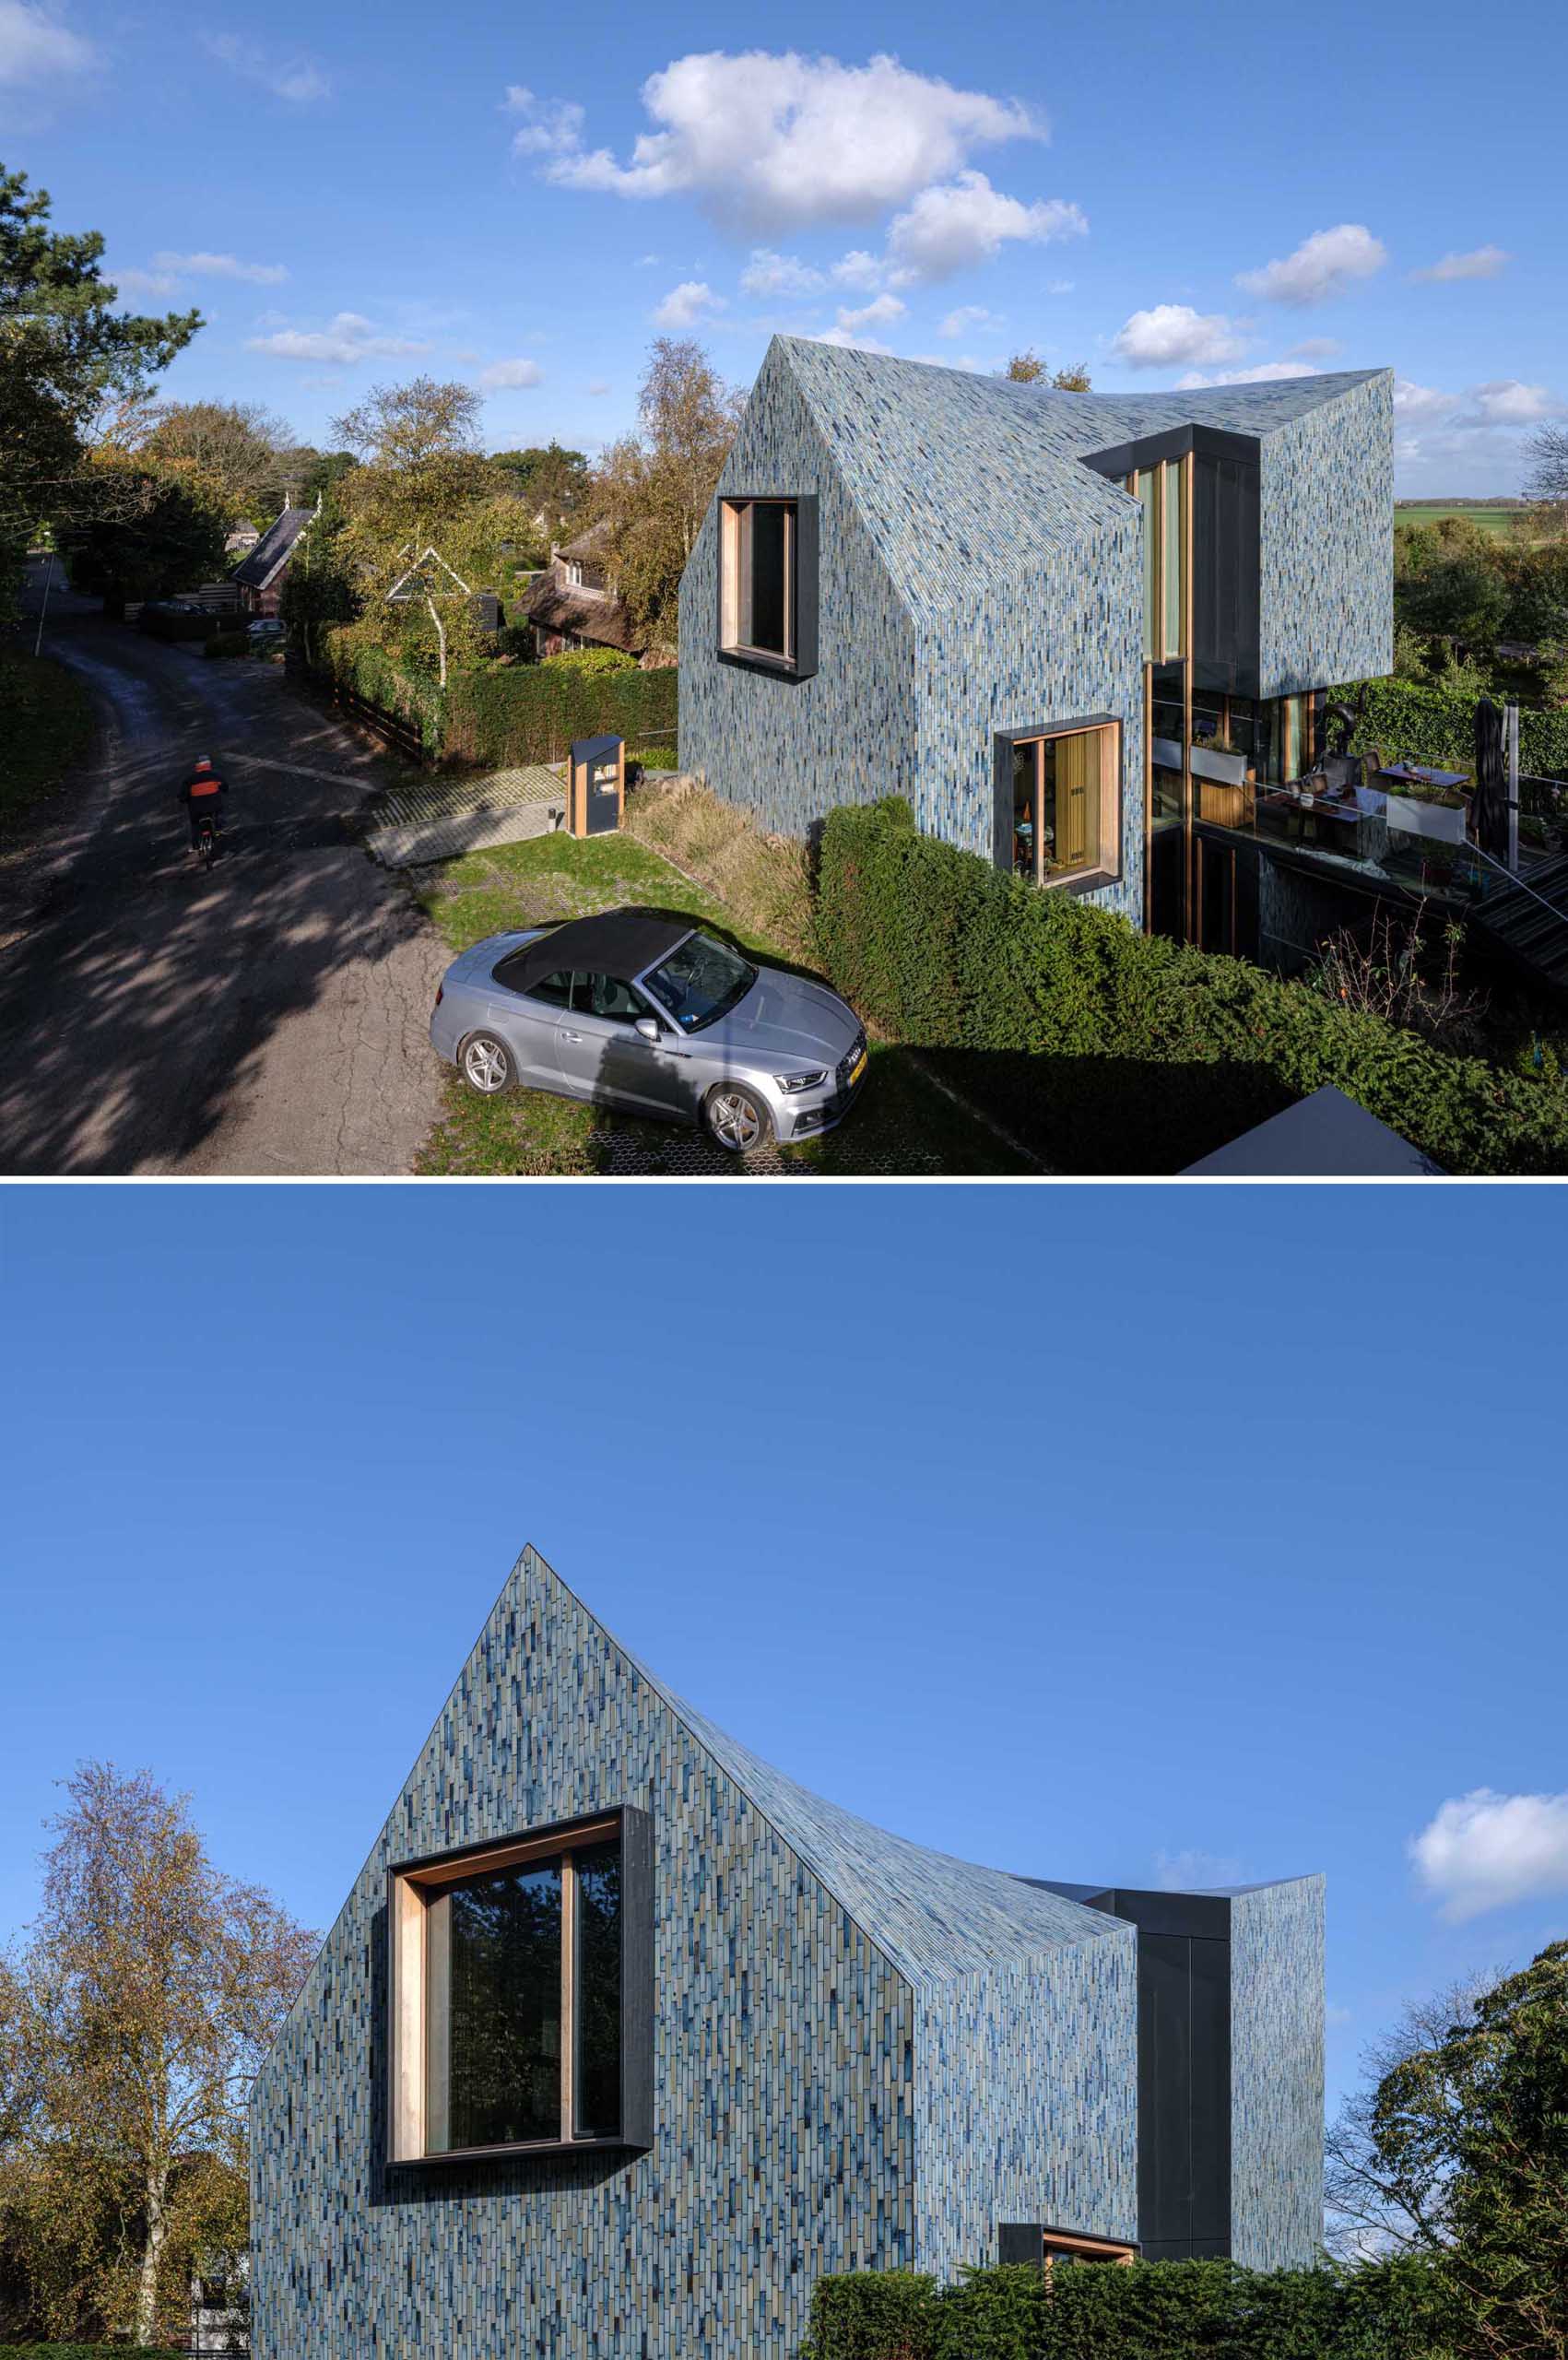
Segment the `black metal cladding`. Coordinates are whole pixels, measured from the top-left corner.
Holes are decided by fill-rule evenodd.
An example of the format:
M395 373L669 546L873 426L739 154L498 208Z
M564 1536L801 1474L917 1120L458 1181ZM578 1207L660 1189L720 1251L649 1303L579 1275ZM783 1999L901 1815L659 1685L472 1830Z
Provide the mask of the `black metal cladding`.
M1260 446L1257 438L1189 424L1092 454L1085 463L1116 482L1165 460L1193 455L1193 686L1256 698L1260 695Z

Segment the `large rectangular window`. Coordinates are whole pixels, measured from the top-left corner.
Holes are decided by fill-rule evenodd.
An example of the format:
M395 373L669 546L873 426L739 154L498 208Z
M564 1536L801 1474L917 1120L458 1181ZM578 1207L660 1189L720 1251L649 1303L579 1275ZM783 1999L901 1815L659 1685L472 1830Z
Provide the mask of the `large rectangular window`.
M1015 873L1043 886L1076 877L1116 874L1119 867L1120 797L1120 728L1114 721L1055 732L1015 736L1005 740L1010 803L1011 866Z
M1187 459L1178 457L1159 462L1126 478L1126 488L1138 499L1142 512L1142 528L1145 661L1159 662L1179 659L1188 653L1188 592L1190 533Z
M407 1865L388 1876L391 1941L391 2160L403 2162L583 2142L645 2144L651 2103L651 1841L643 1814L624 1811L570 1829Z

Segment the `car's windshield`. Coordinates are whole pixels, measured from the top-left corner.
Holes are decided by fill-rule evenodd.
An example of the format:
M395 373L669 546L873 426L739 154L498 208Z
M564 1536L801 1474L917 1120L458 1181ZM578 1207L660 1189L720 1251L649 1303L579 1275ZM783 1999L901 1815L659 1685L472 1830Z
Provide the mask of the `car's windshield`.
M756 980L757 971L733 947L696 932L681 943L643 978L643 985L684 1032L703 1029L734 1008Z

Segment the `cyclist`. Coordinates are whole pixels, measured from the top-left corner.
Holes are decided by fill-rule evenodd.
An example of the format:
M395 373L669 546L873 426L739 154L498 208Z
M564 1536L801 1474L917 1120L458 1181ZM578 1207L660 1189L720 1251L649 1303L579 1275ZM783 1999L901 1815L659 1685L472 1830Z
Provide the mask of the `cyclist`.
M209 756L202 754L182 785L181 798L187 808L192 850L199 848L201 824L204 819L210 819L215 836L218 832L218 798L228 793L227 782L215 769Z

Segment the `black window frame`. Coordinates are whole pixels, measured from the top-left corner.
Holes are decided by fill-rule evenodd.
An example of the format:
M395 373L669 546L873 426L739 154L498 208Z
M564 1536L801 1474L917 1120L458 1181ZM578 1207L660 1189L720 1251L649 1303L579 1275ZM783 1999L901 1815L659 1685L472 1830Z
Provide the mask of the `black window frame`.
M725 491L718 496L715 514L716 653L720 663L772 677L785 683L798 683L816 676L819 659L819 495L771 490ZM776 505L793 512L793 581L791 584L791 656L781 657L732 640L725 632L727 512L760 504Z
M395 2170L423 2170L532 2155L610 2151L645 2152L654 2137L654 1860L652 1819L634 1805L619 1805L583 1817L515 1831L482 1842L397 1862L385 1871L388 1940L387 2025L388 2166ZM589 2134L398 2153L403 2065L399 2026L406 2000L419 2012L419 2132L422 2141L428 2125L425 2084L431 2023L439 2024L442 1996L427 1973L426 1937L421 1920L418 1993L410 1995L401 1925L412 1905L428 1915L472 1862L476 1875L522 1849L527 1864L544 1866L574 1848L586 1850L614 1840L620 1853L619 1965L619 2127ZM567 2104L568 2042L560 2041L563 2115Z

